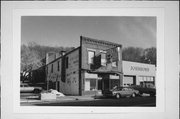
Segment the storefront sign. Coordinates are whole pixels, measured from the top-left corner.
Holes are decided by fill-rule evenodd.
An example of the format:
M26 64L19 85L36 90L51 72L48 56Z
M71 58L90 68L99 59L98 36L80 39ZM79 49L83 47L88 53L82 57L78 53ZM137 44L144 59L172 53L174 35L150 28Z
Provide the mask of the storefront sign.
M110 75L110 79L120 79L119 76L115 75Z
M155 76L156 71L155 69L155 65L141 63L126 61L121 62L123 63L123 74L126 75L134 75L149 76Z
M85 78L92 78L97 79L98 78L97 74L93 74L87 73L85 71Z
M142 71L149 72L149 68L141 67L135 66L131 66L131 69L129 70Z

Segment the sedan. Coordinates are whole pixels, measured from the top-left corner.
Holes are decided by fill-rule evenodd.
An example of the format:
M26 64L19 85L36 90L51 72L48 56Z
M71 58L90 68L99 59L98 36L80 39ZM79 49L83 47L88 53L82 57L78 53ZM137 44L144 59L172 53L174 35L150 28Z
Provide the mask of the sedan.
M42 88L40 87L36 87L30 86L27 84L21 84L20 87L20 92L23 93L37 93L41 92Z
M139 95L139 91L129 87L117 87L109 91L104 91L104 95L107 96L112 96L117 98L118 99L122 97L135 97Z

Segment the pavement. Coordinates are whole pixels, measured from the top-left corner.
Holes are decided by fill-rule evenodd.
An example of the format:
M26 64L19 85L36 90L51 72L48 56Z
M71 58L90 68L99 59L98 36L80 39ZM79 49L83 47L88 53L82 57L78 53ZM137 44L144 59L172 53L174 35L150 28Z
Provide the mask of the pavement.
M56 99L52 100L28 99L22 99L20 105L23 106L149 106L156 106L156 97L146 96L132 98L130 97L126 97L118 99L118 100L114 98L106 98L102 96L95 96L97 97L91 96L66 96L64 97L59 97Z
M66 101L73 101L77 100L81 101L90 100L100 99L104 97L102 95L90 96L86 95L88 96L65 96L57 97L56 99L52 100L40 100L38 96L30 96L26 98L21 98L20 102L21 100L21 103L25 102L23 103L32 102L51 102Z
M40 100L40 99L37 95L35 96L30 96L22 98L21 99L20 101L22 105L25 104L40 104L55 103L70 102L84 101L89 102L94 100L95 101L96 101L104 99L108 99L102 96L104 95L98 94L100 95L89 96L91 95L79 96L66 96L56 97L56 99L50 100L51 99L47 100ZM146 94L142 97L148 97L146 96L150 97Z

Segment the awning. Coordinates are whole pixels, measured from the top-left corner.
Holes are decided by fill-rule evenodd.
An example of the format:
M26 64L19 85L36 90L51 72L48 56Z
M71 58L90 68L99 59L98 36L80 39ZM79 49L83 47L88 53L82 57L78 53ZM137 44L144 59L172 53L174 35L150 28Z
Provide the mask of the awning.
M101 74L112 74L123 75L123 73L122 72L114 71L93 71L89 70L86 72L90 73Z

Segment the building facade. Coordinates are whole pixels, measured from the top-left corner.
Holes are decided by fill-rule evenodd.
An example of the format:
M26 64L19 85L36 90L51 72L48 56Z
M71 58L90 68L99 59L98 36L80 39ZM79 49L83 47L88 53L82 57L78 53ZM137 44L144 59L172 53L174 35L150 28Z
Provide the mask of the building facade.
M47 89L55 89L65 94L74 95L79 95L79 63L79 56L80 48L77 48L70 52L65 54L63 52L57 59L55 56L55 59L51 61L46 65L47 81ZM51 56L53 57L53 53Z
M145 85L149 86L151 85L155 86L156 82L155 84L156 70L155 65L140 63L135 62L123 61L123 72L124 76L123 77L123 81L122 81L124 86L137 85Z
M46 69L47 89L55 89L67 95L93 95L97 93L103 93L103 91L111 89L115 86L139 85L145 84L143 83L155 85L155 66L147 64L139 63L134 62L122 61L122 45L106 41L99 40L81 36L80 39L80 46L73 50L69 52L53 53L47 54L46 59L47 64L46 65Z
M47 59L46 69L47 79L47 88L50 89L55 89L67 95L91 95L103 90L109 89L116 85L119 86L122 84L123 73L122 70L122 47L120 44L94 39L81 36L80 39L80 47L77 48L67 53L60 53L60 55L54 54L48 55L47 58L52 60L48 61Z

